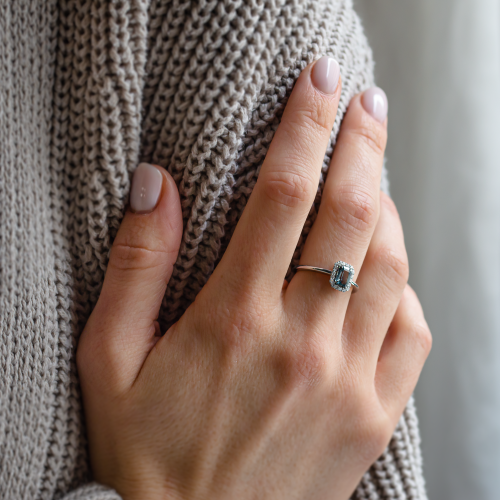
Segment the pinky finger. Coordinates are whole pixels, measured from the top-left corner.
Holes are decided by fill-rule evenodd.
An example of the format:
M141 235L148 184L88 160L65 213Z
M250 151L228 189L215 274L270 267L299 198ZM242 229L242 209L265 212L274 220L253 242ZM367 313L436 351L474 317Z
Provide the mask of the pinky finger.
M379 397L386 410L397 421L415 388L421 372L432 346L432 336L425 320L421 305L413 289L407 285L380 352L375 381Z

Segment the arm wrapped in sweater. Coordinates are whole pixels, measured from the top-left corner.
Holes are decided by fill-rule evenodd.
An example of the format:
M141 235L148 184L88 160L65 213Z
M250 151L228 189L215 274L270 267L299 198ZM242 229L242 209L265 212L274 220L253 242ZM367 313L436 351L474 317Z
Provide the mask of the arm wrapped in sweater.
M153 162L167 168L179 185L185 226L181 250L164 301L160 320L164 328L176 321L201 289L222 255L249 196L295 80L308 63L322 55L333 55L341 65L343 88L338 115L324 159L318 193L291 265L295 264L318 209L323 183L342 118L352 96L373 84L373 58L350 0L226 0L202 1L130 0L126 2L21 0L0 2L0 168L0 449L0 498L112 500L119 497L112 491L90 482L78 380L74 358L78 337L99 294L107 263L109 249L121 220L128 195L130 175L139 161ZM355 494L356 499L425 499L415 410L411 401L386 452L365 476Z

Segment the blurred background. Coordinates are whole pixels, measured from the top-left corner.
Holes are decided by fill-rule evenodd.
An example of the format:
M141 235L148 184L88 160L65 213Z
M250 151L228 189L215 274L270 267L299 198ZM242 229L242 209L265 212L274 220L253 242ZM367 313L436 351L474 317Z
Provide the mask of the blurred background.
M389 142L387 154L391 193L402 216L410 262L410 283L418 293L434 338L434 346L416 391L417 408L421 424L424 465L430 500L500 500L500 95L500 0L355 0L355 5L363 21L375 55L377 83L387 92L389 100Z

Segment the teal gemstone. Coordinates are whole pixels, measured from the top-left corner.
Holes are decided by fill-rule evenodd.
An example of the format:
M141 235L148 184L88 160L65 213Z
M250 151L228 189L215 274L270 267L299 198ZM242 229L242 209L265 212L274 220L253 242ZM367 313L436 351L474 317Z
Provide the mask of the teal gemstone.
M332 287L336 289L342 291L349 291L351 284L351 280L354 273L354 269L349 265L340 261L335 264L330 281Z
M336 284L340 286L348 284L349 272L343 268L339 268L337 271L336 275L334 280Z

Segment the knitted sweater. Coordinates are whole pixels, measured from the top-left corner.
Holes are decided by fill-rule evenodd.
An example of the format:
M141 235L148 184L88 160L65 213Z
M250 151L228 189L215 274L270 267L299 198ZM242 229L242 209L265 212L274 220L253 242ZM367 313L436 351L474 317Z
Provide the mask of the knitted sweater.
M340 62L343 81L339 112L324 159L323 175L327 170L340 124L351 97L374 83L371 53L350 0L0 0L0 498L7 500L33 499L98 500L120 499L115 492L90 481L75 355L78 337L98 297L108 261L108 253L126 206L131 174L139 161L153 162L167 168L178 184L183 207L184 233L180 252L163 304L160 320L164 328L179 318L207 280L221 256L248 199L294 83L302 68L321 55L332 55ZM354 495L355 499L425 499L416 415L411 401L385 453L367 472ZM294 257L295 263L315 217L323 184L322 176L317 196Z

